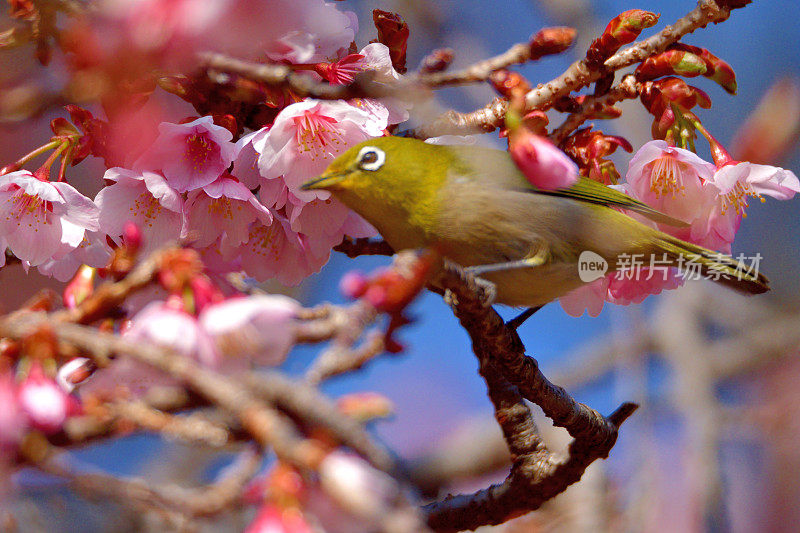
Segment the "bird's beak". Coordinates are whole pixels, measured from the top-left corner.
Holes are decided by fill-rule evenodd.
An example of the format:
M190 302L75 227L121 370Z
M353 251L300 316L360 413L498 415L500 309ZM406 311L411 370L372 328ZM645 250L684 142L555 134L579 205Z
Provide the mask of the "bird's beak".
M306 190L325 189L339 182L349 174L349 170L344 172L330 173L324 174L305 183L301 186L301 190Z

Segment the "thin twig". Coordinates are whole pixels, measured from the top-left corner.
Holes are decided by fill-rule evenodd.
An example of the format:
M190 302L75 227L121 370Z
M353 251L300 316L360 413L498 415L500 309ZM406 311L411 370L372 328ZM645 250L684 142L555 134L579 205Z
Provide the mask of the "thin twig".
M730 14L729 7L721 7L713 0L700 0L697 7L673 24L666 27L659 33L649 38L638 42L616 53L604 63L602 69L591 69L583 59L574 63L563 73L550 81L535 88L526 95L526 110L547 109L555 99L587 86L603 76L639 62L648 57L664 50L671 44L688 34L711 23L718 23L728 18ZM404 135L425 139L431 137L448 134L460 135L492 131L502 125L507 107L507 101L497 98L484 107L469 113L448 112L429 123L413 130L405 131Z
M578 109L570 113L563 123L555 130L551 133L549 137L555 144L559 144L565 140L571 133L577 129L586 121L592 118L593 114L601 110L609 107L623 100L635 98L639 96L639 87L633 75L629 75L624 77L620 83L612 88L609 92L601 96L587 96Z

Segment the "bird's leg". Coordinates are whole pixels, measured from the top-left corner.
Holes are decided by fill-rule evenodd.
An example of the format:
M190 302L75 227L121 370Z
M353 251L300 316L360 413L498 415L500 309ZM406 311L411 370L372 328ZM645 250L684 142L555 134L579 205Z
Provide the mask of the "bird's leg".
M506 326L510 328L515 330L519 327L529 318L544 306L539 304L539 306L533 307L528 308L515 317L506 322Z
M531 254L524 258L519 260L491 264L470 266L464 270L476 276L480 276L487 273L510 270L521 268L530 268L540 266L546 263L549 259L550 254L546 245L539 243L533 249Z

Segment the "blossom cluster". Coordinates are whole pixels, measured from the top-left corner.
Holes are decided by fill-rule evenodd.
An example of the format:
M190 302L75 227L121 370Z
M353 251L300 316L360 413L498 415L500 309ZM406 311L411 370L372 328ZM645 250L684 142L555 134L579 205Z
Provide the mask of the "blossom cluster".
M292 286L322 267L345 235L356 238L376 235L374 228L324 191L302 191L299 185L322 172L331 160L355 143L384 134L387 128L408 118L406 106L395 98L342 101L301 100L282 107L271 122L251 133L233 139L238 130L225 117L205 116L179 123L162 122L152 143L125 154L126 165L110 167L103 177L105 186L92 201L63 180L49 182L49 162L38 171L16 170L0 176L0 251L10 250L26 267L35 266L42 272L66 282L82 264L100 268L108 261L112 247L120 244L126 222L139 225L147 252L167 242L185 238L202 253L210 269L219 274L240 270L260 281L272 278ZM399 78L391 62L389 49L381 43L369 44L357 54L344 54L353 37L355 21L351 14L318 23L324 27L304 33L289 32L290 38L276 40L269 57L304 63L332 57L340 59L311 65L331 84L346 83L359 71L370 69L379 83ZM140 17L157 15L164 31L185 32L190 29L176 23L186 18L158 2L140 2L135 13L118 14L128 25L146 24ZM92 130L79 139L95 144L95 154L110 160L100 149L110 141ZM328 4L308 1L290 11L320 10L319 15L332 9ZM313 46L305 36L298 42L299 35L314 36Z
M713 163L705 161L692 151L669 145L665 140L653 140L643 145L631 159L624 183L612 186L664 213L687 223L687 227L677 227L664 223L657 223L640 216L632 215L642 222L685 241L728 254L747 208L749 199L767 196L782 200L791 199L800 189L800 182L793 172L777 167L735 161L719 147L717 160ZM625 305L642 302L648 295L676 288L683 284L684 278L675 268L671 269L664 275L652 275L647 268L641 268L637 276L619 276L612 273L583 286L560 298L561 305L568 314L579 317L586 310L592 316L598 316L605 302Z

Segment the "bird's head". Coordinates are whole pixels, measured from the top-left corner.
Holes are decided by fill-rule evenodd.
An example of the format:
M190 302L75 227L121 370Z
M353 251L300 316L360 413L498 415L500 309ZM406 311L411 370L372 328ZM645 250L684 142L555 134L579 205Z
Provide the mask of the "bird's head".
M445 179L451 155L444 147L427 144L415 139L395 137L381 137L365 141L349 149L332 162L322 175L303 184L302 190L329 190L353 209L362 214L383 207L401 208L410 212L415 205L430 204Z

